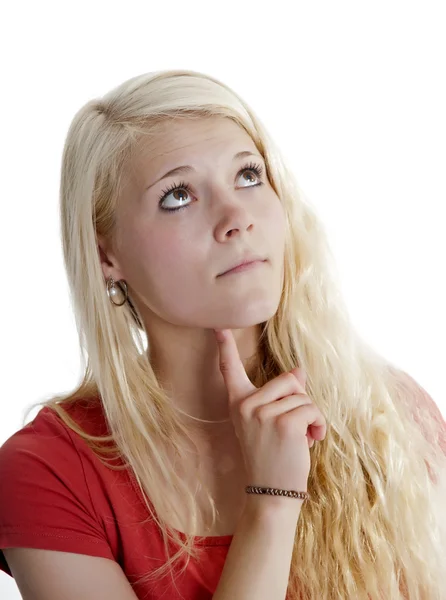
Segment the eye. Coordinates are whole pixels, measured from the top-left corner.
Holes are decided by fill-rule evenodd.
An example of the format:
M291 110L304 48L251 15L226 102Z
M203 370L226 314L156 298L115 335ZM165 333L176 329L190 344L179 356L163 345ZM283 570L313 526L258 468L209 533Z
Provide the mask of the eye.
M160 209L166 212L176 212L189 207L192 203L187 201L187 197L192 193L190 186L187 182L181 182L177 184L174 183L166 189L162 191L159 201L159 205ZM251 187L255 187L263 185L262 181L255 182L256 179L260 180L263 172L263 168L260 164L250 163L239 170L236 178L243 174L244 176L244 181L249 185L242 185L242 188ZM165 206L169 196L173 196L171 202L179 202L183 205ZM247 173L249 177L245 177ZM254 172L255 177L252 176Z
M189 186L186 182L181 182L178 184L173 184L165 190L162 190L162 194L159 200L159 205L161 209L167 212L174 212L188 207L190 203L188 204L184 204L181 206L166 207L165 204L168 197L172 195L174 202L184 202L187 200L187 196L191 194L191 190Z
M238 172L237 177L243 173L243 174L253 172L258 180L262 180L261 179L263 168L260 164L252 163L248 164L250 165L246 165ZM248 183L253 180L252 173L249 175L249 179L244 178ZM259 183L254 183L254 185L262 185L263 182L260 181ZM253 187L249 185L243 187Z

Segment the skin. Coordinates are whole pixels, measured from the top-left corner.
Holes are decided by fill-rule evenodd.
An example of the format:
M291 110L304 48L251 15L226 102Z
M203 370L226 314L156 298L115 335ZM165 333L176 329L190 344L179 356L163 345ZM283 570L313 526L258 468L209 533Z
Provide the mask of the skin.
M236 343L232 348L233 359L226 357L232 370L237 351L248 372L258 344L259 324L273 316L277 309L282 289L285 217L281 203L265 176L265 165L259 156L242 157L232 164L233 154L246 149L258 154L255 145L246 132L229 119L214 118L195 121L170 122L161 127L158 135L141 149L131 167L127 184L117 207L117 233L115 241L97 237L103 276L126 281L131 298L141 312L150 342L150 358L155 371L174 389L177 406L196 417L212 420L229 418L228 393L219 362L219 350L213 329L231 329ZM27 600L43 598L130 600L136 597L119 564L106 558L28 548L8 548L4 553L23 597ZM233 427L230 420L227 424L210 424L204 455L208 480L221 518L212 532L199 525L195 535L222 535L233 533L247 497L242 486L247 483ZM253 581L239 578L252 571L251 566L260 563L254 549L263 548L259 535L268 540L272 579L263 583L277 587L278 573L282 569L284 582L289 568L285 559L284 539L294 532L288 518L275 546L271 544L271 534L260 521L256 512L256 520L245 520L237 540L251 540L251 550L239 542L238 553L232 556L235 571L226 573L226 585L230 585L236 572L239 579L233 584L248 589ZM192 194L170 194L167 205L181 205L175 198L193 202L188 209L166 214L158 208L158 196L166 186L184 180L191 186ZM254 269L220 278L216 274L231 267L246 250L268 257L268 262ZM165 171L184 164L194 165L195 172L154 183ZM252 187L258 180L252 171L237 172L250 160L263 166L263 186ZM172 523L183 531L189 527L186 514L183 523Z
M218 348L213 329L232 329L241 360L247 368L254 363L260 324L273 316L278 307L282 288L285 229L285 216L283 206L267 178L265 164L250 136L233 121L221 116L196 120L179 119L161 124L154 137L142 143L131 164L125 187L117 207L117 228L115 240L97 239L104 277L127 281L130 296L141 312L150 340L150 359L157 375L169 384L179 408L189 414L202 419L215 420L229 419L227 392L219 366ZM222 272L237 263L246 250L264 256L268 262L244 272L217 277ZM159 206L159 197L166 188L186 182L192 189L170 192L163 206L174 207L189 204L188 208L175 212L163 212ZM168 171L180 165L191 165L195 170L156 181ZM238 171L251 162L262 165L263 171L260 179L252 170ZM230 423L208 426L227 434L233 430ZM255 154L232 161L234 154L246 150ZM254 186L261 180L265 185ZM185 417L189 426L193 421Z

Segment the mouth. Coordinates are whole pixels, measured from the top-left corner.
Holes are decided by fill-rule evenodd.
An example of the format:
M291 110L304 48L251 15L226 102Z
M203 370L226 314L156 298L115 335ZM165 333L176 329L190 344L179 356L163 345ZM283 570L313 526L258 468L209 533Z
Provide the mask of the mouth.
M268 261L265 259L257 259L253 260L245 261L234 267L218 275L217 277L221 277L225 275L233 274L246 271L255 268L262 266L262 265Z

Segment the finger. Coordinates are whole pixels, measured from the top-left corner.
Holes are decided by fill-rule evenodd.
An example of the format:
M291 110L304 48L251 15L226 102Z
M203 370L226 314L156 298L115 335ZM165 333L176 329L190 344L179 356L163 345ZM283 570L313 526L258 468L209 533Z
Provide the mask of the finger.
M253 395L247 399L244 403L246 414L249 414L261 406L272 403L276 403L287 396L298 395L302 398L306 398L310 403L310 401L302 385L294 375L290 372L285 372L275 378L268 381L264 384L257 394Z
M273 402L269 402L265 404L259 404L255 410L256 417L262 422L268 421L283 414L291 411L298 407L309 404L311 404L311 400L306 396L299 394L292 394L279 399Z
M307 376L305 370L301 367L295 367L290 371L296 378L303 388L302 393L306 393L306 386Z
M310 435L316 440L320 441L325 439L327 429L325 420L322 416L322 422L315 422L309 425ZM305 391L306 381L306 373L302 367L296 367L290 371L297 379L303 386Z
M318 441L320 441L324 440L326 436L327 428L326 424L324 423L323 425L315 426L312 425L313 429L311 430L311 434L314 439Z
M326 421L319 409L318 410L316 406L316 416L309 425L310 434L315 440L322 441L326 436L327 428Z
M228 393L230 401L232 401L247 397L251 393L257 389L252 383L248 377L245 369L240 357L236 343L231 329L225 330L214 330L219 352L219 365Z
M297 407L280 414L280 418L282 418L286 415L291 415L295 418L297 426L301 429L302 433L318 441L320 441L324 439L326 435L326 421L319 409L312 402L308 403L304 403Z

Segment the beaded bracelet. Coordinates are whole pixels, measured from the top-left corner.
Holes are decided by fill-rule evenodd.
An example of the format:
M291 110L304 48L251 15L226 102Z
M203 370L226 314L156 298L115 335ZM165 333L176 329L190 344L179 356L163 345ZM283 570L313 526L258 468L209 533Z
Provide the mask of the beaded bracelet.
M253 486L246 486L245 490L247 494L248 493L275 495L297 498L308 500L309 496L308 492L300 492L292 490L285 490L273 488L269 488Z

